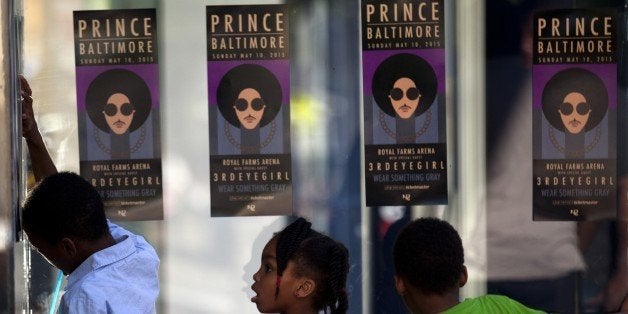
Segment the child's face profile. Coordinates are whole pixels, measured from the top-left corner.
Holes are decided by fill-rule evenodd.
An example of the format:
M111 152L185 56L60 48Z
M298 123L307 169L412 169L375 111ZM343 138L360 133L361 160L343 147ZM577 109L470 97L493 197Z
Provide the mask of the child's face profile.
M250 301L256 303L257 309L262 313L271 313L284 312L290 307L290 303L293 302L292 287L295 281L292 271L291 262L281 275L279 294L275 295L278 280L277 271L276 248L276 238L272 238L266 245L262 252L261 265L259 269L253 276L254 283L251 288L256 294Z

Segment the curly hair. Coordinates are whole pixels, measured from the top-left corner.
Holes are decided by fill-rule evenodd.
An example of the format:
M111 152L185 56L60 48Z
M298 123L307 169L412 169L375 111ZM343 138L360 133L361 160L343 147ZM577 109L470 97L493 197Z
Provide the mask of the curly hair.
M289 261L293 261L295 265L295 275L300 276L305 276L313 279L316 283L316 289L313 295L313 305L318 310L329 309L331 314L342 314L348 311L348 298L346 288L347 275L349 271L348 250L342 243L336 241L330 237L311 229L311 223L302 218L299 218L276 235L277 241L276 255L277 259L278 276L282 275ZM278 286L275 294L279 292Z
M91 184L77 174L69 172L61 172L47 177L35 186L28 196L22 208L22 222L24 230L30 233L39 235L53 245L65 237L73 237L83 240L94 240L100 238L108 232L108 227L101 197Z
M420 103L415 112L415 116L419 116L428 109L433 103L437 93L437 78L434 70L428 62L419 56L412 54L402 53L391 56L380 63L375 72L372 79L372 92L375 100L380 109L389 116L395 117L395 111L388 96L394 85L397 80L405 77L411 79L419 90L421 94Z
M222 78L218 86L216 93L219 111L227 122L236 127L240 127L240 122L233 108L233 106L240 92L245 89L250 88L255 89L260 95L266 105L266 108L258 126L262 127L271 122L276 116L281 108L282 94L281 85L273 73L264 67L256 64L243 64L235 67L228 71Z
M457 286L464 267L464 253L461 239L458 233L448 222L434 218L419 218L406 225L398 236L393 246L393 261L396 275L408 280L410 284L424 293L442 294Z
M560 116L559 109L565 98L570 92L577 92L583 95L592 108L589 119L584 128L585 131L589 131L599 124L605 115L607 110L609 101L607 89L602 80L595 74L588 70L580 68L570 68L559 72L552 76L545 86L542 93L542 108L545 116L549 123L555 128L564 132L565 128Z
M128 97L136 112L129 127L129 132L134 131L140 127L148 117L152 104L152 100L151 93L145 81L134 72L124 69L112 69L99 74L90 84L86 93L86 109L91 121L100 129L105 132L110 132L110 128L105 119L102 112L110 96L117 93L125 94Z

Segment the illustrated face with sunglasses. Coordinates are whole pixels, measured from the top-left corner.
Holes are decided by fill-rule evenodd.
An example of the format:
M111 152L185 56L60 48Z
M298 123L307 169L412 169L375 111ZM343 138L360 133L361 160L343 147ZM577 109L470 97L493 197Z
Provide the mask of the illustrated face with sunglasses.
M121 93L115 93L109 97L103 111L103 114L108 125L114 133L120 135L126 132L131 124L136 111L127 96Z
M584 96L580 93L576 92L572 92L566 95L560 107L559 111L561 119L567 131L573 134L577 134L581 132L587 123L589 116L592 111Z
M238 118L242 126L247 129L255 129L259 124L265 111L266 106L259 92L252 88L246 88L239 93L233 107Z
M410 78L402 77L395 82L390 92L389 97L393 108L399 117L406 119L413 117L414 113L418 106L421 95L415 84Z

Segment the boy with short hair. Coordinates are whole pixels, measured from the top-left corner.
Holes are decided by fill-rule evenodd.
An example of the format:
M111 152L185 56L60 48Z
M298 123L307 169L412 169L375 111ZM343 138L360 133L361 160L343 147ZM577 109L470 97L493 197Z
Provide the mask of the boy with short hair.
M529 308L516 301L504 296L488 295L459 301L459 289L466 284L468 276L464 261L464 254L461 238L455 229L447 222L436 218L419 218L404 227L397 237L393 247L393 261L395 269L395 286L407 307L414 313L544 313Z
M108 221L105 215L103 202L99 194L91 184L77 174L69 172L58 172L47 150L37 127L32 108L31 90L26 80L20 76L20 84L23 108L22 123L23 137L26 139L36 180L40 181L29 194L22 208L22 224L29 241L50 263L61 270L67 277L67 285L58 310L61 313L156 313L155 304L159 291L158 269L159 259L153 247L142 237L134 234Z

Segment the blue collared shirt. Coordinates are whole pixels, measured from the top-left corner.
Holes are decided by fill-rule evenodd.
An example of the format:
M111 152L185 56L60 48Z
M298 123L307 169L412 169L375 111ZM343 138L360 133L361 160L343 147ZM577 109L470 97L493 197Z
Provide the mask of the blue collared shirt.
M60 302L59 313L156 313L155 304L159 291L158 271L159 259L153 247L141 236L136 235L110 222L109 228L116 244L93 254L87 259L68 276L64 294Z

